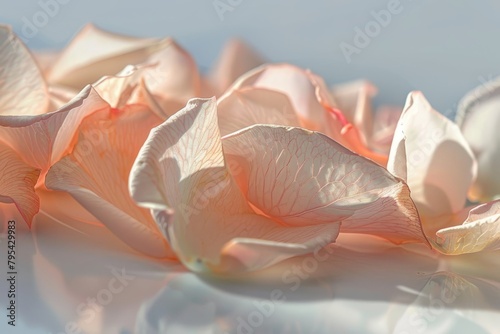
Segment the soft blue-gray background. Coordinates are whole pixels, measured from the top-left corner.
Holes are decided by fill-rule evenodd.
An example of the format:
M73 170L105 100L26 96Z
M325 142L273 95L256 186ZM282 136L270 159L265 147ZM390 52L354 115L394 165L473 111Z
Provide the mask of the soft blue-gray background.
M363 29L368 22L374 20L370 12L387 8L388 0L365 1L339 0L335 1L261 0L220 0L224 2L240 3L220 19L211 0L200 1L186 0L107 0L63 0L68 4L60 5L58 13L27 42L31 48L60 48L87 22L93 22L102 28L136 36L172 36L193 54L202 69L209 68L226 40L234 36L243 37L270 60L291 62L311 69L324 77L329 84L364 77L370 79L380 87L379 101L402 104L409 90L422 90L437 109L448 115L453 112L460 97L470 89L500 73L500 0L466 1L449 0L439 1L401 0L402 13L393 16L389 25L382 28L380 32L360 54L354 54L350 65L346 61L339 46L343 41L352 45L356 27ZM35 14L43 9L39 2L48 2L57 0L0 0L0 21L10 24L20 35L26 20L32 21Z

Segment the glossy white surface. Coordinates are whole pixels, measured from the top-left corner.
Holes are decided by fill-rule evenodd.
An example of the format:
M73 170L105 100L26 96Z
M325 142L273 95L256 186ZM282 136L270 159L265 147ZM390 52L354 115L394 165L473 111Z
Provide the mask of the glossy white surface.
M231 279L196 276L177 263L156 261L134 253L102 227L84 225L69 220L55 221L41 212L30 232L20 223L17 230L17 327L6 326L6 245L4 233L1 240L0 279L1 333L231 333L500 333L500 252L448 257L442 257L421 246L403 247L394 246L373 238L343 236L325 258L304 257L291 260L264 272ZM363 27L372 20L371 11L384 9L390 1L331 1L314 4L297 1L242 1L220 21L211 2L142 0L108 1L89 0L84 2L68 1L27 43L32 48L62 47L84 23L92 21L107 29L140 36L173 36L193 54L203 69L209 68L226 39L235 35L244 37L272 61L286 61L310 68L331 83L366 77L381 87L379 101L402 104L407 93L413 89L422 89L435 108L451 116L459 98L469 90L499 74L498 17L500 6L497 0L475 2L439 1L401 1L404 9L348 64L339 47L342 41L352 43L356 26ZM25 16L29 19L42 9L38 0L20 1L0 0L0 21L11 24L21 35ZM0 217L3 234L8 217ZM272 303L270 298L280 296L280 301ZM116 273L125 270L125 278Z
M290 260L266 271L231 279L198 276L187 271L180 264L154 260L135 254L103 228L66 221L63 225L40 213L31 234L21 225L17 228L18 266L17 326L14 331L2 320L1 333L283 333L499 333L500 287L498 270L500 263L498 252L454 257L441 257L422 246L398 247L372 237L342 236L335 246L311 256ZM2 278L1 293L7 289ZM6 247L2 241L2 254ZM2 310L6 304L2 297ZM7 266L2 260L2 269Z

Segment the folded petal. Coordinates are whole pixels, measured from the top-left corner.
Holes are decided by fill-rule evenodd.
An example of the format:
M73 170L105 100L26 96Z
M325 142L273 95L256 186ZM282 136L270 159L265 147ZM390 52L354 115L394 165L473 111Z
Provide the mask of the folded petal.
M327 132L327 124L329 123L328 114L324 109L323 104L334 105L324 83L320 78L309 72L288 64L278 64L276 65L265 65L247 73L238 79L230 89L235 89L245 87L252 87L263 88L277 91L287 95L304 127L311 130Z
M225 164L218 126L216 104L214 99L194 99L188 102L187 106L151 132L150 136L141 150L132 170L130 180L130 191L135 201L141 205L153 209L156 218L168 222L167 234L173 248L185 265L195 271L209 271L227 273L260 269L289 257L310 252L316 247L320 247L334 240L338 232L338 224L297 227L285 227L266 217L255 213L235 183Z
M37 65L34 59L24 44L15 36L10 27L0 25L0 115L36 115L45 113L49 105L49 96L46 84L40 70Z
M411 92L408 98L395 133L389 158L388 170L406 181L411 191L411 195L423 220L429 220L433 217L456 213L464 207L466 200L466 194L475 176L476 164L473 154L457 126L432 108L421 92Z
M468 93L460 102L457 114L457 122L464 136L471 148L478 162L478 175L469 192L469 197L475 201L484 201L492 199L500 195L500 176L498 172L500 169L500 133L498 129L500 126L500 77L490 82L484 84Z
M306 70L287 64L277 64L275 65L264 65L249 72L239 78L228 91L249 87L262 88L272 90L285 94L289 99L303 127L310 130L322 132L346 147L385 166L387 157L371 151L364 142L359 130L348 121L343 113L338 107L336 102L331 95L322 78Z
M364 80L360 80L335 86L331 89L336 102L348 121L359 129L360 135L365 145L369 145L372 136L373 126L373 115L371 99L377 94L377 88L370 82Z
M149 110L139 105L127 105L119 109L109 108L101 110L86 118L79 127L77 142L71 153L52 166L46 178L46 186L50 189L68 192L84 207L129 246L148 255L158 257L175 257L159 229L151 216L149 210L138 207L131 199L127 187L130 169L139 150L151 128L159 124L162 120Z
M294 126L301 126L290 101L287 96L276 91L265 89L249 87L232 90L218 101L218 110L220 131L223 136L252 125L259 124L270 124Z
M375 151L388 156L389 154L396 127L401 116L402 108L397 106L380 106L375 113L373 123L373 131L369 146L369 147Z
M200 96L201 88L201 78L196 63L189 53L185 50L172 39L166 39L163 47L158 51L154 53L144 61L144 65L151 65L144 70L143 79L148 89L158 100L169 116L181 109L191 97Z
M241 40L237 39L232 39L224 46L223 50L209 76L210 81L215 88L218 95L225 91L236 79L245 73L263 64L264 62L263 58Z
M26 223L30 226L34 216L39 210L39 198L35 192L35 187L41 170L28 166L15 152L4 144L0 143L0 202L5 203L14 203Z
M465 253L471 253L481 251L487 251L500 250L500 200L496 200L488 203L477 206L471 209L467 218L462 225L453 226L439 230L436 234L436 243L435 247L440 251L447 254L455 255Z
M379 165L350 151L341 145L324 135L297 128L256 125L223 138L224 152L232 173L249 202L265 215L283 224L293 226L304 226L318 224L341 224L341 232L371 233L384 237L396 243L417 241L426 242L415 207L410 198L407 186Z
M37 168L41 169L43 173L47 171L49 167L63 155L69 151L74 143L74 139L76 131L81 121L87 116L101 109L109 107L107 103L103 101L92 87L88 86L77 96L69 103L57 111L46 114L34 116L0 116L0 141L2 141L14 149L26 163Z
M86 85L94 82L104 75L114 75L127 65L142 63L152 54L170 42L170 40L155 39L149 38L137 38L120 35L101 30L90 24L83 28L67 47L63 51L58 58L52 65L47 74L47 80L52 84L57 84L70 87L76 89L81 89Z

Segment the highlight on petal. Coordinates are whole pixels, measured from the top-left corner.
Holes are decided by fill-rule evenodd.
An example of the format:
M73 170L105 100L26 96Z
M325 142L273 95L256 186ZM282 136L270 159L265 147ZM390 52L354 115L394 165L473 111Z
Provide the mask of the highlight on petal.
M402 112L402 107L394 106L380 106L375 113L373 121L373 133L369 145L374 151L388 156L390 151L391 146L395 131Z
M356 154L324 135L297 128L257 125L222 138L225 155L235 179L250 203L258 210L272 219L288 226L305 226L319 224L341 224L341 232L366 233L374 234L388 239L396 243L411 242L426 242L415 207L409 196L408 187L399 179L394 177L385 169L373 162Z
M302 127L310 130L322 132L351 150L371 159L383 166L387 165L387 157L374 152L368 148L364 142L358 129L349 123L328 90L322 78L306 70L287 64L263 65L251 71L239 78L228 91L228 95L231 91L247 87L262 88L279 92L284 94L289 98Z
M70 87L78 90L83 88L86 85L94 82L104 75L113 75L129 64L136 64L144 62L151 54L165 47L169 40L146 38L137 38L111 33L100 29L91 24L89 24L82 29L72 41L63 51L57 60L53 64L47 74L47 80L52 84L56 84Z
M0 116L0 140L9 145L24 161L30 165L40 169L45 173L51 165L63 155L69 151L74 143L74 138L76 130L81 121L88 115L108 106L99 96L92 87L88 86L69 103L58 110L54 112L41 115L20 117L14 116Z
M479 205L471 209L467 218L463 224L442 229L436 232L436 242L435 247L440 251L447 254L454 255L465 253L470 253L482 251L487 251L500 250L500 200L496 200L491 202Z
M79 127L77 142L72 152L53 165L46 176L46 186L50 189L68 192L84 207L129 246L148 255L158 257L175 257L163 236L159 228L151 217L149 210L140 208L131 200L127 187L130 169L139 150L151 128L159 124L162 120L149 110L139 105L127 105L118 110L110 107L99 111L86 118Z
M46 113L49 106L49 97L46 84L41 72L32 56L26 47L16 35L12 32L11 27L0 25L0 115L36 115Z
M232 90L219 99L217 107L218 111L220 132L222 136L226 135L249 126L257 124L270 124L290 126L300 126L300 122L290 101L286 95L272 90L249 87Z
M264 62L263 58L250 47L241 40L237 39L231 39L225 45L214 67L209 75L209 80L216 90L218 95L225 91L236 79L245 73L263 64Z
M500 168L500 133L498 130L500 126L500 77L473 90L464 96L459 105L456 121L476 158L478 163L478 175L469 192L469 197L474 201L486 201L500 196L500 176L499 172Z
M363 80L351 82L334 86L332 92L336 102L348 121L358 128L360 133L361 138L364 144L368 146L371 140L373 129L373 114L371 100L377 93L377 88L370 82Z
M289 64L277 64L275 65L265 65L255 69L247 73L238 79L230 89L231 90L246 87L251 87L262 88L276 91L285 94L290 100L303 126L308 129L325 133L329 132L327 125L329 123L328 114L325 110L323 104L330 105L334 104L322 79L309 72Z
M162 48L158 51L154 53L143 62L144 65L149 65L144 71L143 79L148 89L151 93L158 101L169 116L181 109L189 99L195 96L199 96L201 92L201 78L195 61L187 51L185 50L172 39L166 39Z
M472 152L457 126L442 115L435 111L420 92L413 92L409 94L394 137L388 163L388 170L395 175L405 180L410 188L412 197L424 221L433 217L452 214L458 212L464 207L466 200L466 193L475 177L476 169L476 163Z
M14 203L22 216L26 223L30 226L34 216L39 210L39 199L34 189L40 173L40 170L27 165L14 151L2 143L0 143L0 202L5 203Z
M372 109L372 98L378 93L378 89L370 82L365 80L359 80L338 85L332 87L332 94L339 108L345 116L348 122L352 123L359 131L359 136L363 146L374 152L388 156L390 149L394 132L401 114L402 109L398 107L388 106L381 106L375 110Z
M152 209L156 218L167 222L167 236L174 250L185 265L193 271L207 271L228 273L261 269L289 257L304 254L335 240L340 224L325 224L297 227L286 227L262 215L258 214L252 209L236 184L225 163L217 120L216 103L214 99L193 99L180 111L152 131L132 168L129 187L134 200L142 206Z

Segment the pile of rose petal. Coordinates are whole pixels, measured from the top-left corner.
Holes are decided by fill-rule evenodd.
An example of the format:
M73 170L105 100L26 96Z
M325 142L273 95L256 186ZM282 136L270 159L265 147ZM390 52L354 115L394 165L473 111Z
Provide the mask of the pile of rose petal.
M142 39L113 34L89 25L60 53L31 53L8 27L0 26L0 196L4 218L18 213L29 226L42 209L64 221L64 217L104 226L134 250L158 258L176 258L193 271L229 273L262 269L290 257L311 253L336 240L339 233L360 233L376 235L398 244L416 242L427 244L440 253L457 254L500 249L500 201L494 198L500 196L500 80L478 88L462 99L456 124L435 111L420 92L410 92L404 108L384 107L372 111L371 99L377 92L373 85L361 80L328 88L318 75L289 64L265 64L261 57L240 41L229 41L209 74L201 75L192 57L172 39Z

